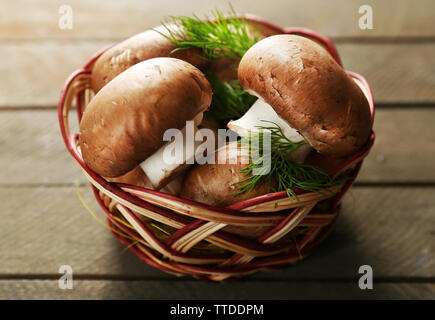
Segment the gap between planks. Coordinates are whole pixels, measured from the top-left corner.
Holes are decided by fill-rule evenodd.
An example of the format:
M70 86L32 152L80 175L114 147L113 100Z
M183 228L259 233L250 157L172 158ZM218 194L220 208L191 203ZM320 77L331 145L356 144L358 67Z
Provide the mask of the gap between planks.
M362 181L357 181L351 186L357 188L382 188L386 187L391 188L404 188L408 187L417 188L435 188L435 181L377 181L373 182L367 181L368 182ZM4 189L23 188L72 188L77 186L81 188L84 187L90 186L90 183L84 182L80 182L76 185L75 183L0 183L0 188Z
M435 109L435 101L419 102L375 102L376 110L387 109L387 110L404 109L416 110L421 109ZM0 106L0 112L13 111L48 111L57 110L57 105L47 105L43 106L37 105L10 106ZM76 109L73 105L71 109Z
M336 44L430 44L435 43L435 36L330 36L329 39ZM0 43L10 44L25 42L29 43L34 42L40 42L44 41L49 42L61 42L65 41L79 43L84 43L89 42L93 43L98 42L110 42L117 43L126 40L126 37L86 38L60 37L55 37L45 36L47 37L31 38L26 38L0 39Z
M0 282L0 299L182 299L186 300L203 299L220 299L227 300L250 299L363 299L433 299L435 294L435 285L431 283L375 283L373 290L361 290L357 283L327 282L272 282L240 281L231 283L215 284L206 283L193 280L184 282L164 281L92 281L80 280L74 283L74 290L60 290L57 281L6 280Z
M92 281L171 281L184 282L197 281L191 277L175 277L168 279L167 277L145 276L108 275L94 274L73 274L73 279L77 280ZM284 281L292 283L320 282L323 283L354 283L358 281L359 277L352 278L346 277L316 278L310 278L302 277L296 278L280 277L278 271L275 278L261 278L249 276L238 279L238 282L280 282ZM435 277L421 277L404 276L400 277L373 277L374 283L435 283ZM0 280L58 280L61 274L57 273L52 274L0 274Z

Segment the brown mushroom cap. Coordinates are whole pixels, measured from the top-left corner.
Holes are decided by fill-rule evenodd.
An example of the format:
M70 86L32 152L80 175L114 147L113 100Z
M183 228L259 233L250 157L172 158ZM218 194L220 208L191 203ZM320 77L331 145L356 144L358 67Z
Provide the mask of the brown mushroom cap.
M207 109L210 105L212 92L209 84L202 72L190 64L181 60L172 58L155 58L139 63L120 74L99 91L86 108L80 124L80 145L84 161L94 171L105 177L118 177L132 170L157 150L164 145L163 136L164 132L170 128L182 129L186 124L186 120L191 120L197 115Z
M215 151L215 164L208 163L201 165L196 165L189 170L184 180L180 197L192 200L214 206L224 207L246 199L266 194L272 191L273 186L265 184L258 185L253 189L249 195L245 193L237 195L232 195L238 191L233 184L243 180L248 177L243 173L238 172L247 166L247 149L241 149L237 147L237 143L233 142L223 146Z
M335 61L325 49L313 41L303 37L294 35L276 35L261 40L248 50L239 64L238 77L243 89L253 92L274 108L278 115L285 120L302 135L309 144L321 153L337 157L344 157L357 151L365 144L369 136L371 128L371 120L369 106L366 98L358 86Z
M200 58L201 50L197 49L180 50L170 53L177 47L163 36L154 30L151 29L131 37L107 50L98 58L93 67L92 72L91 85L94 92L97 92L112 79L119 74L139 62L158 57L170 57L180 59L188 62L199 68L206 66L209 63L204 59ZM169 33L163 26L159 26L155 29L165 34Z

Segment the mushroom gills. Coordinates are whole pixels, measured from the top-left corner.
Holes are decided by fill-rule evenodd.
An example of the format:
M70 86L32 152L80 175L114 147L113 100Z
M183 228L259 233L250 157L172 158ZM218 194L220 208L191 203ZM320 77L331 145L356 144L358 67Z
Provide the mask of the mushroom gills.
M148 177L153 187L158 190L165 186L190 164L194 163L195 152L202 142L193 140L186 136L195 135L198 130L198 126L202 121L203 113L199 113L193 120L193 124L188 124L181 130L182 140L181 137L177 137L172 141L165 144L149 157L142 162L140 166ZM168 159L168 152L171 154ZM183 152L179 152L181 149ZM170 151L176 151L173 153Z
M243 116L239 119L228 123L227 127L243 137L249 136L251 132L258 132L260 131L259 127L272 126L275 124L281 129L285 137L294 142L299 142L304 140L303 136L295 129L291 127L289 123L280 117L270 105L260 98L259 98ZM289 160L290 160L296 163L303 163L312 149L312 147L307 143L298 148L289 155Z

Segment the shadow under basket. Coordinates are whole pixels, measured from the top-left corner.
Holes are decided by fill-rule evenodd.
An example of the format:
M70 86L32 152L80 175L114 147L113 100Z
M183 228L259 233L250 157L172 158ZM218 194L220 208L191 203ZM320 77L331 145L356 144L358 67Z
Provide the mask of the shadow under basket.
M272 193L240 202L225 208L219 208L184 199L168 194L131 185L110 182L88 168L83 160L78 147L78 133L70 133L69 124L69 111L74 101L79 122L86 106L92 98L90 83L93 63L107 48L98 53L81 69L74 72L67 80L62 91L58 106L58 113L61 132L67 149L75 159L92 185L96 199L107 216L108 223L115 237L148 264L166 272L177 275L191 275L198 279L209 281L222 281L236 278L256 272L276 270L294 264L308 255L328 236L337 218L342 198L357 176L363 160L367 156L374 141L373 131L367 144L359 151L344 161L333 170L331 174L340 174L347 178L345 183L320 193L301 190L294 190L300 201L291 201L285 191ZM257 25L264 35L281 34L295 34L309 37L326 47L337 62L341 65L339 56L332 42L322 35L304 28L281 28L258 18L246 16L248 22ZM364 92L371 110L372 121L374 117L374 105L372 93L366 80L360 75L347 71ZM259 228L266 231L257 237L238 235L227 231L232 228Z

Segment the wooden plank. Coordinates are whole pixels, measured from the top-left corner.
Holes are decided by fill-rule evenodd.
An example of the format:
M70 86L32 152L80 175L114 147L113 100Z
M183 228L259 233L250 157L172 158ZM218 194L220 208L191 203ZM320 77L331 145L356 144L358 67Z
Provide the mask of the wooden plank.
M35 111L4 111L0 112L0 152L2 156L0 158L0 165L8 169L3 171L0 177L0 184L36 184L47 183L56 184L73 183L76 181L83 183L86 179L78 165L67 150L63 142L60 132L56 110L37 110ZM71 114L71 125L77 122L75 114ZM75 125L73 132L77 132L77 125Z
M375 279L403 278L408 279L435 278L434 234L435 216L432 211L435 205L434 188L395 188L354 188L345 199L340 217L330 237L306 260L281 272L253 275L252 279L313 280L335 279L345 281L357 279L359 266L367 264L372 266ZM61 265L71 265L75 274L90 277L103 275L120 279L129 279L136 277L143 279L177 279L148 266L123 248L103 226L99 225L81 205L73 187L41 188L11 187L0 189L0 210L2 217L0 228L0 255L2 259L0 266L0 278L17 277L36 277L56 274ZM88 205L99 217L103 216L92 196L89 188L83 186L80 191Z
M435 109L394 109L388 110L383 109L376 111L374 130L376 134L376 140L370 154L365 160L358 179L359 182L416 182L435 181L435 163L431 155L435 154Z
M55 107L59 98L60 91L67 77L75 70L83 66L92 54L100 49L109 45L111 41L54 41L48 40L38 42L30 41L6 42L0 46L0 73L3 75L0 80L0 108L27 107ZM390 103L435 102L435 93L433 89L435 84L435 44L345 44L338 44L338 49L342 57L345 67L352 71L359 72L367 78L373 90L377 103Z
M0 72L3 76L0 80L0 106L9 107L23 106L50 107L56 106L60 95L60 92L68 76L75 70L83 66L90 57L101 48L106 47L111 43L106 41L86 42L47 41L37 42L29 42L3 43L0 47Z
M373 91L374 96L376 103L393 103L397 102L404 103L423 103L435 101L435 54L435 43L420 44L341 44L337 45L338 50L342 58L344 67L349 70L362 74L368 81Z
M82 184L86 179L77 165L66 149L61 138L55 110L38 110L34 111L0 111L0 166L9 170L4 170L0 176L0 185L32 184L71 184L78 180ZM371 152L365 161L358 182L420 182L435 181L435 163L429 155L435 153L435 138L433 123L435 123L435 108L433 109L381 109L376 113L375 130L377 135L376 142ZM76 120L75 114L71 114L71 125L75 124Z
M357 283L323 282L293 282L289 281L265 282L247 281L216 285L197 281L185 281L181 282L167 281L146 281L74 280L72 290L63 290L59 289L57 280L0 280L0 299L127 299L184 299L188 300L207 299L232 300L245 299L435 299L435 283L375 283L373 290L360 290Z
M168 15L190 15L195 12L201 16L216 7L227 12L228 3L216 0L202 1L180 1L162 0L151 3L147 1L133 0L107 2L103 5L98 0L73 0L66 2L73 9L73 30L61 30L58 26L60 16L59 9L62 4L48 0L33 1L29 0L21 0L4 3L0 16L0 39L69 38L93 38L103 39L116 37L123 38L158 24ZM434 3L430 0L420 0L418 4L405 0L395 0L383 1L367 0L363 2L356 0L349 1L333 0L329 1L305 0L276 0L271 3L260 0L232 0L232 4L238 12L255 14L282 26L301 26L314 29L333 37L352 37L407 36L418 37L435 35L435 26L433 16ZM358 9L363 3L373 7L374 30L361 30L358 25L359 16Z
M111 232L96 221L92 217L81 204L74 187L57 187L50 188L0 188L1 210L2 215L6 216L7 222L0 227L1 249L2 262L0 266L0 274L50 274L57 273L60 265L71 265L74 272L85 274L135 274L140 273L152 276L167 276L161 272L143 264L117 241L112 236ZM86 202L95 213L99 214L100 219L105 223L105 219L88 187L79 188Z

